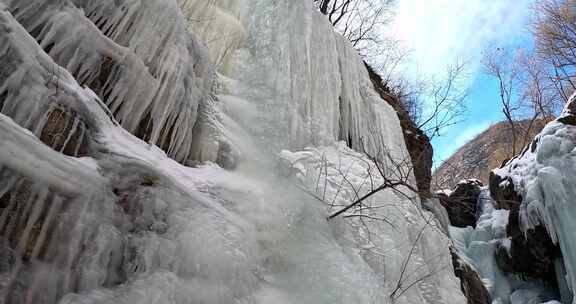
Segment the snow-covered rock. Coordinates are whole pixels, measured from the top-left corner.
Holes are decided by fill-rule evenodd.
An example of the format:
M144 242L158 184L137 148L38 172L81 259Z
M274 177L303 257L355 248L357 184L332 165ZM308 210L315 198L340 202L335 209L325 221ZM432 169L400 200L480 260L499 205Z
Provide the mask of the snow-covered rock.
M457 256L466 264L473 268L479 275L492 297L492 303L504 304L529 303L542 303L559 298L555 288L538 278L530 277L523 277L512 272L506 264L501 263L502 255L507 257L510 253L511 239L507 232L509 210L495 208L495 202L491 198L488 188L483 188L478 198L478 215L475 229L470 226L463 228L450 226L450 234L454 242Z
M572 294L576 285L576 239L573 232L576 228L574 220L576 209L571 206L574 200L576 186L574 177L576 173L574 151L576 144L576 100L573 95L559 118L548 124L529 146L524 149L521 154L512 159L502 167L493 171L496 187L507 189L507 192L513 192L520 202L517 213L518 226L528 240L532 239L531 234L540 230L546 231L550 241L559 245L561 252L561 258L565 267L555 267L558 286L567 286ZM564 302L573 297L565 289L562 295ZM553 261L560 256L548 253L545 258ZM551 247L540 244L541 247Z

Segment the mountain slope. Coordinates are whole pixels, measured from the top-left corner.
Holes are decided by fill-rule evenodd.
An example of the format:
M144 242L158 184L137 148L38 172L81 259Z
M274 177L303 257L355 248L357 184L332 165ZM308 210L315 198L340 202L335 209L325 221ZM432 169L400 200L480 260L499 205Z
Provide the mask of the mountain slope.
M503 121L493 125L457 150L454 154L440 165L433 174L432 181L432 187L437 190L446 189L452 189L460 180L473 179L478 179L487 186L491 169L497 168L506 160L512 157L512 134L511 129L508 123ZM544 126L545 121L539 120L532 125L530 133L526 142L519 140L517 144L518 151L535 136ZM529 126L529 121L522 121L517 124L522 130L527 130Z

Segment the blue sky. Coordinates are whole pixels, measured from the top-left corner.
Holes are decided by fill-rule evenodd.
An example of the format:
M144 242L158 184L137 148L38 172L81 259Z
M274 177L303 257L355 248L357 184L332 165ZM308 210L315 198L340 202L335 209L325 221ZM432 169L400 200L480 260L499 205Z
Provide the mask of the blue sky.
M436 138L432 141L435 151L435 159L436 165L448 157L461 146L495 122L503 119L499 102L497 82L482 74L481 63L483 49L488 46L510 48L522 47L529 48L532 42L526 28L531 16L530 6L533 0L398 0L398 9L393 29L394 35L403 41L412 52L411 57L405 68L408 73L441 77L447 65L459 60L464 60L467 64L469 77L463 85L468 88L469 95L466 102L469 110L464 122L444 130L441 137Z

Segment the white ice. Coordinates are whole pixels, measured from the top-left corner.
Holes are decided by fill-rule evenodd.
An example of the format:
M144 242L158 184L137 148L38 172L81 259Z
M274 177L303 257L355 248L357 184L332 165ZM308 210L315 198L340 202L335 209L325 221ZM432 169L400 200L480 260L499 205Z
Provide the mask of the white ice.
M560 245L567 274L566 278L559 276L559 282L567 281L567 286L573 293L576 286L576 244L574 234L576 227L573 219L576 215L576 207L574 207L574 197L576 197L575 168L576 127L569 124L553 121L548 124L522 154L507 163L505 167L493 171L503 177L511 177L514 184L514 189L524 198L520 208L520 221L522 229L526 231L538 225L543 225L547 230L552 240ZM566 117L573 114L570 109L575 101L574 95L559 118Z
M483 188L478 199L478 206L476 228L469 227L463 228L450 226L450 234L453 240L459 256L476 270L490 293L494 304L512 304L531 303L538 304L547 299L554 298L555 294L546 288L542 282L532 279L524 279L502 271L497 263L495 253L499 246L510 252L510 239L506 234L506 226L508 225L509 211L504 209L495 209L488 188Z
M8 204L0 212L0 298L19 303L367 303L461 303L465 302L453 273L445 231L432 214L422 209L417 195L406 187L378 193L361 208L328 222L325 216L352 201L357 193L343 184L340 168L357 191L367 191L367 172L380 182L363 151L391 156L385 167L407 173L406 185L415 186L399 122L393 109L375 93L361 58L346 41L334 33L328 22L312 9L311 1L97 1L55 1L1 0L0 31L0 61L9 75L1 74L0 155L0 195L9 194ZM54 107L62 109L85 127L88 155L78 159L49 149L38 140ZM227 144L236 163L235 171L228 171L207 160L217 161ZM214 26L220 29L235 28L234 37L220 42L204 41L219 35ZM194 26L198 16L215 16L208 25ZM328 174L317 182L323 161ZM320 195L334 204L330 206L318 199ZM194 168L185 165L193 162L201 165Z

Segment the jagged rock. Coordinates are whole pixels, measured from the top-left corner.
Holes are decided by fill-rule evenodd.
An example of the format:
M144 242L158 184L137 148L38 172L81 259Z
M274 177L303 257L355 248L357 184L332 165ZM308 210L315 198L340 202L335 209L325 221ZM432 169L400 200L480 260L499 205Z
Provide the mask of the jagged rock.
M576 126L576 102L572 101L567 104L563 114L563 115L556 120L564 124L569 125Z
M414 174L415 176L420 196L423 199L431 197L430 186L431 182L433 157L433 148L427 135L416 125L403 105L399 100L391 95L389 90L384 84L381 78L370 66L366 64L371 80L374 85L375 89L383 99L391 105L397 113L403 132L405 142L412 161Z
M89 144L90 130L84 122L81 117L72 111L67 111L66 109L53 106L46 116L46 123L43 127L40 134L39 139L47 145L55 150L70 156L80 157L89 155Z
M523 278L529 277L542 279L550 283L554 286L556 285L556 276L554 266L554 260L561 255L558 247L552 243L545 229L541 225L529 231L526 239L520 230L518 223L514 223L510 222L506 232L511 238L511 245L509 253L505 246L498 246L495 253L497 262L500 268L505 272L518 274ZM511 211L510 219L519 217L517 213L514 216Z
M472 179L459 182L457 185L449 195L442 193L437 193L438 198L440 199L440 203L446 208L452 226L461 227L465 227L470 226L475 227L476 223L476 207L481 188L483 186L481 182L477 180Z
M461 259L454 249L452 247L450 251L456 276L460 278L461 285L461 289L467 299L467 304L488 304L492 303L491 295L486 288L478 274L468 263Z
M522 196L515 191L514 184L509 176L503 177L492 172L490 176L490 192L492 197L496 202L497 208L510 210L507 229L507 235L511 240L511 245L509 251L504 246L498 246L496 253L496 259L499 266L503 271L518 274L522 277L532 277L542 279L554 285L556 284L556 276L554 266L554 260L561 255L558 246L553 243L544 226L537 226L533 229L529 229L525 236L521 228L519 218L519 210L522 203Z
M514 190L514 185L510 177L502 177L498 175L491 172L489 180L489 186L491 197L494 199L496 203L495 207L498 209L502 209L513 210L518 208L522 201L522 197Z
M509 246L498 246L496 253L497 264L505 271L518 274L522 277L533 277L541 279L559 290L563 299L562 303L572 302L567 286L575 286L573 275L567 274L566 269L574 269L574 250L571 244L574 240L573 229L568 228L574 217L574 209L570 207L573 200L574 157L572 153L575 144L576 106L576 98L572 96L559 117L554 121L548 123L540 133L520 154L505 162L497 169L493 170L490 179L490 191L499 208L510 209L507 231L508 236L511 240Z

